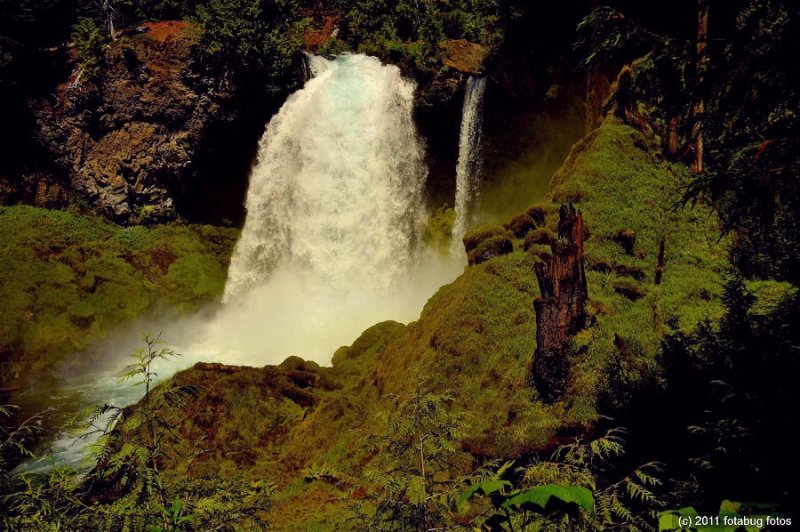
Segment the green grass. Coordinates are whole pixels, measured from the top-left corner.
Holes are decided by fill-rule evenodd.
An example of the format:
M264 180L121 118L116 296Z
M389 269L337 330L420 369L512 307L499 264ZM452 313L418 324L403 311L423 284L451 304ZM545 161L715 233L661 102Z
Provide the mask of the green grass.
M65 211L47 210L24 206L0 207L0 258L3 268L0 278L0 354L4 363L2 380L8 382L32 380L73 353L86 349L92 341L104 336L115 327L162 307L189 312L220 296L223 289L230 252L237 237L237 230L207 226L166 225L150 227L138 226L123 228L99 218L78 215Z

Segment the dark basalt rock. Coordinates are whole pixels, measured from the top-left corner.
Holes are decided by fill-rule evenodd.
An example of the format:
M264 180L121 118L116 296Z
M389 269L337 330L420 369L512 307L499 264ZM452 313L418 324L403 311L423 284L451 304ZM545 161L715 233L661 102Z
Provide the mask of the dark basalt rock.
M585 303L589 299L584 267L584 223L581 213L571 206L561 206L557 239L551 244L552 256L547 263L539 263L534 266L541 294L534 303L537 329L537 346L533 361L533 382L545 402L553 402L559 399L565 391L570 369L569 358L570 340L586 323Z
M220 223L223 217L238 221L243 215L242 208L249 162L266 118L267 109L243 88L227 86L217 80L201 76L195 58L196 32L190 23L181 21L150 23L150 31L140 34L128 34L111 44L104 52L104 69L99 79L92 81L75 77L60 85L54 98L32 103L39 131L38 142L54 165L54 177L67 184L66 203L78 203L116 222L126 224L163 222L178 217L209 223ZM214 204L213 214L207 207Z

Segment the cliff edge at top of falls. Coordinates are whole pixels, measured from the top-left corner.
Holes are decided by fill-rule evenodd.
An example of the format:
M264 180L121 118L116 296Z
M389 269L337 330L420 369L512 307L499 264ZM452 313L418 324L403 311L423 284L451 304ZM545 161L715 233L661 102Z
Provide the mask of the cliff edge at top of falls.
M161 222L178 218L218 224L226 220L241 222L246 176L264 122L276 104L260 101L229 79L217 79L198 64L196 53L202 30L188 21L164 21L144 24L128 30L101 50L102 72L93 80L77 67L50 98L29 102L36 117L36 138L42 150L35 170L11 181L0 182L0 201L5 204L19 202L52 208L74 203L116 222L127 224ZM74 68L77 53L70 49L67 60Z
M325 528L341 523L350 499L372 487L367 472L391 463L390 455L369 445L366 437L380 428L380 412L394 412L391 397L406 398L421 389L452 396L451 413L468 427L450 471L455 476L465 472L477 460L514 458L548 450L574 436L590 434L601 428L601 415L613 415L644 394L659 394L658 345L669 328L688 330L707 317L719 316L726 251L713 216L701 207L670 209L687 171L662 159L646 134L611 117L605 123L574 146L563 167L554 176L549 196L529 210L530 224L513 223L475 232L472 240L501 236L514 244L469 267L452 283L441 288L427 303L418 321L405 325L388 321L369 328L351 345L335 351L330 369L292 357L277 368L250 368L201 365L177 374L165 386L199 385L202 391L182 407L180 432L187 441L203 441L207 451L189 465L178 460L165 465L172 471L188 469L192 476L268 479L278 485L271 518L278 529ZM531 364L537 342L533 303L539 292L532 265L548 258L561 204L572 203L585 218L585 259L588 293L587 326L573 338L564 396L550 404L544 403L531 383ZM305 467L327 472L321 478L304 474Z
M302 82L303 74L298 50L294 79L284 93L270 97L220 68L208 69L201 59L202 28L186 20L149 22L127 29L101 49L102 70L97 78L91 80L81 70L75 49L68 49L65 57L54 53L53 61L72 71L48 98L31 99L28 103L35 117L34 136L39 148L36 162L18 176L0 176L0 204L22 203L57 208L72 204L121 224L152 224L180 218L205 224L242 223L248 174L264 125L282 103L285 95ZM487 49L465 41L444 42L445 62L431 69L420 69L403 57L381 56L384 62L396 64L406 76L417 80L417 120L424 136L431 137L430 152L439 151L439 136L457 132L465 76L479 71ZM307 30L305 49L314 54L337 27L327 23L320 28Z

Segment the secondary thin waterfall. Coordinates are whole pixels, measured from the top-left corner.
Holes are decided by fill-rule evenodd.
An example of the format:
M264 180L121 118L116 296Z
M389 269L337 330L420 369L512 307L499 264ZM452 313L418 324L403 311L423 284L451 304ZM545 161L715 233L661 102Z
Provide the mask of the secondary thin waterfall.
M210 326L208 341L192 351L218 352L223 362L275 363L292 354L326 363L337 347L351 343L365 328L384 320L409 321L416 318L425 301L438 287L454 277L453 265L433 265L419 243L426 216L423 194L427 171L424 161L424 147L413 122L414 83L402 77L397 67L382 65L378 59L361 55L349 55L330 60L311 56L307 62L313 76L302 89L291 96L269 124L260 144L258 159L252 174L246 204L247 216L241 237L233 254L223 300L225 306Z
M453 246L461 253L461 241L469 224L474 208L478 193L478 179L482 163L481 142L482 118L482 111L485 88L485 77L470 77L466 83L460 131L459 148L459 154L456 172L456 187L455 204L456 218L453 229Z

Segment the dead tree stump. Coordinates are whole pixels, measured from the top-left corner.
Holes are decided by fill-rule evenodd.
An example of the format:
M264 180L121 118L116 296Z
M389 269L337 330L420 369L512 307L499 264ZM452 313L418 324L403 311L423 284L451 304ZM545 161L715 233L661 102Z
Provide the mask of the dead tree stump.
M534 302L537 331L536 335L537 345L533 361L533 382L545 402L557 401L564 393L570 370L568 358L571 338L584 327L586 320L585 305L588 299L588 293L584 267L584 223L581 213L572 206L561 205L558 229L558 237L551 245L552 255L548 262L536 264L535 270L541 295Z

